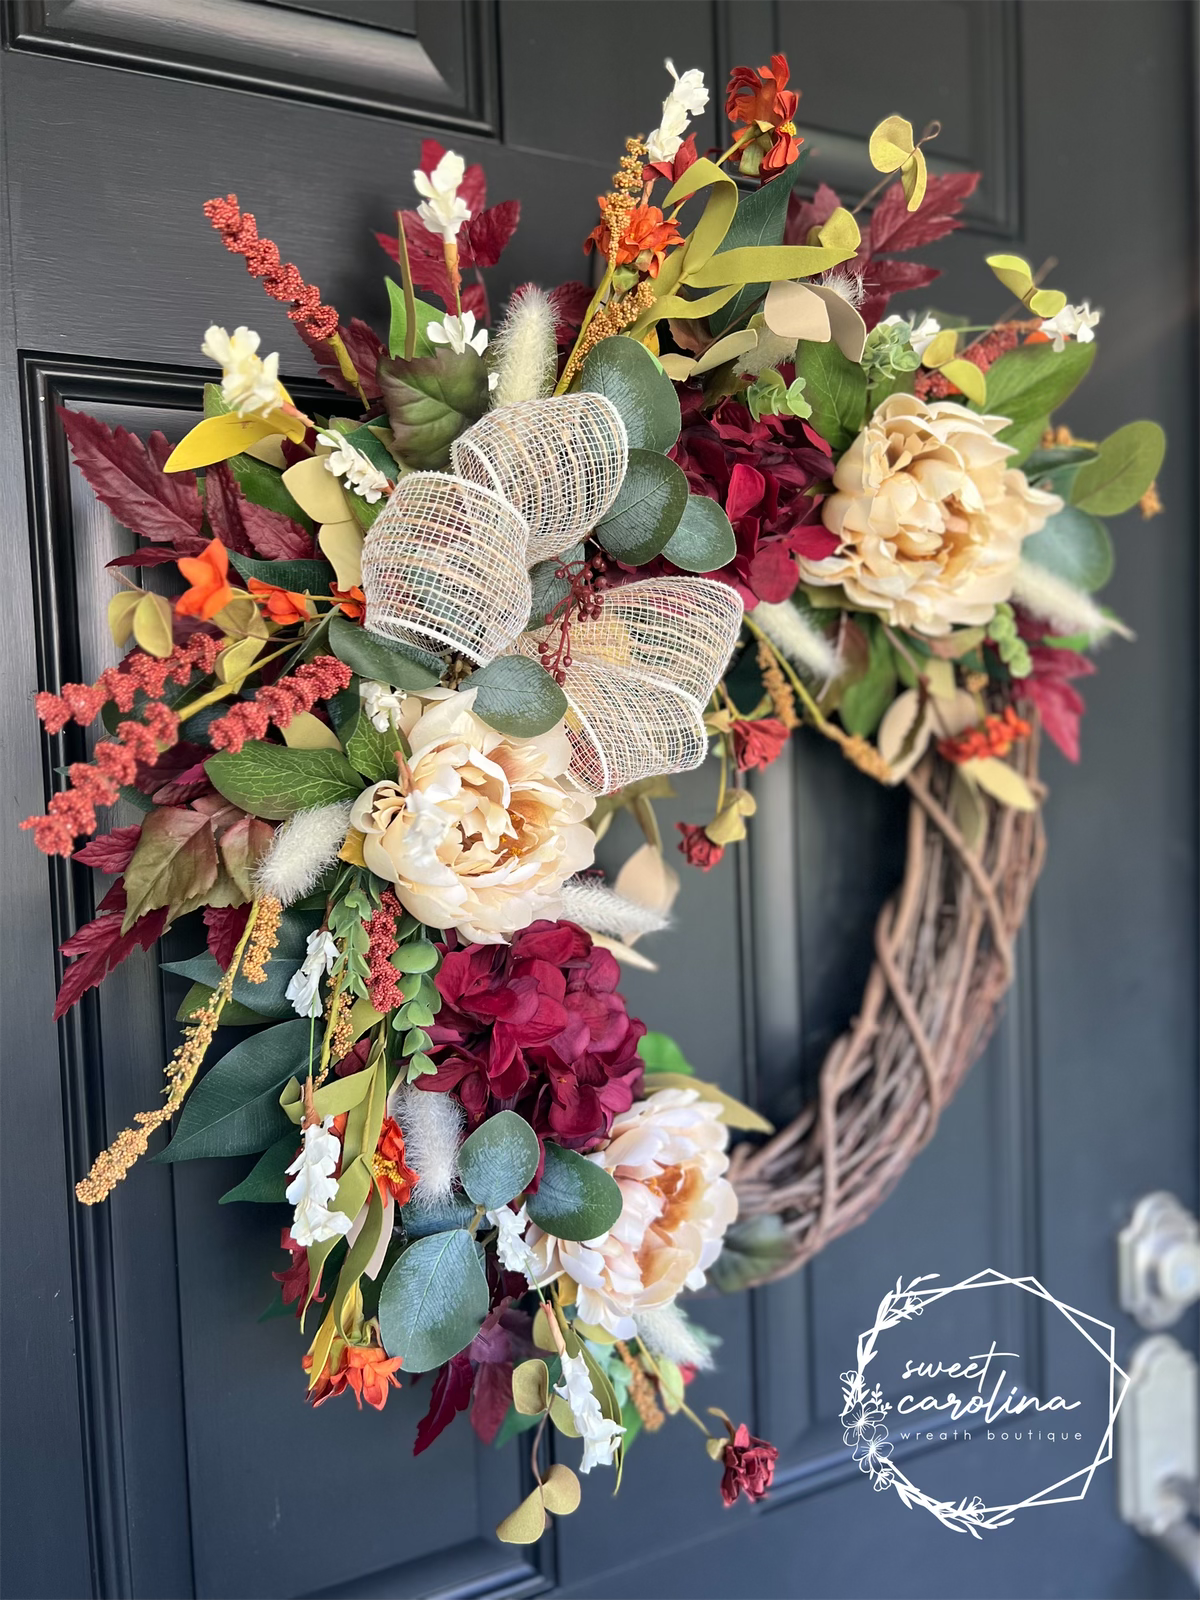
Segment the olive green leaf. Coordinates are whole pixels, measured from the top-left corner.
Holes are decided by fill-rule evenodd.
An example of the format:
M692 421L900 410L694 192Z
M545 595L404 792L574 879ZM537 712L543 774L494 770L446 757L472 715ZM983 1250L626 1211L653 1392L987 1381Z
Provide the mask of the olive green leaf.
M1101 443L1096 458L1081 466L1072 485L1071 502L1082 511L1102 516L1119 515L1134 506L1158 476L1165 455L1166 439L1163 429L1155 422L1142 420L1125 425Z
M831 447L836 457L846 450L864 424L866 409L866 377L861 366L848 360L834 342L801 341L797 351L796 373L804 379L804 397L812 407L812 425Z
M488 403L487 369L479 355L470 348L459 354L445 346L431 356L419 357L410 362L390 356L380 358L377 371L398 458L412 469L442 469L448 464L450 444L464 429L483 415Z
M677 527L662 551L662 556L680 569L695 573L713 572L726 565L734 558L737 549L735 536L727 515L718 502L703 495L690 494Z
M279 1104L279 1089L291 1078L307 1071L312 1027L307 1019L296 1019L268 1029L239 1043L208 1071L187 1099L173 1139L154 1159L164 1163L201 1158L234 1156L260 1151L282 1139L289 1130L288 1117Z
M362 627L339 612L330 616L328 638L333 654L362 677L382 682L394 688L417 690L433 686L439 681L442 665L438 658L404 648Z
M1093 592L1103 587L1111 578L1114 565L1113 547L1105 524L1076 505L1067 505L1045 523L1042 529L1027 538L1020 549L1023 558L1069 582L1073 587Z
M361 777L341 752L325 749L303 750L249 740L239 752L219 752L204 763L209 780L222 796L251 814L271 820L283 820L298 811L356 798L363 788Z

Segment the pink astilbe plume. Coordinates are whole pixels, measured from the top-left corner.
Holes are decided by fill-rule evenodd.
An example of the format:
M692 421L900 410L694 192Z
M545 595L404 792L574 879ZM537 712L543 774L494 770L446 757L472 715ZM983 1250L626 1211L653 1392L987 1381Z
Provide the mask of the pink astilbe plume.
M205 215L221 234L227 249L243 256L252 276L262 279L266 292L278 301L292 304L288 316L315 340L325 341L338 331L338 314L334 308L321 302L319 288L306 282L294 264L281 262L279 248L271 241L259 237L254 214L240 212L236 194L210 199L204 206Z
M387 1014L404 1003L404 997L399 984L399 975L389 959L398 946L397 922L403 914L403 909L393 891L389 889L384 892L381 905L366 923L369 942L369 966L368 989L372 1006L380 1013Z
M317 700L328 699L349 685L352 675L351 669L333 657L319 656L312 661L301 665L295 673L259 690L252 701L240 702L210 726L209 739L214 748L235 753L241 750L246 741L264 738L270 726L285 728L297 714L310 711Z

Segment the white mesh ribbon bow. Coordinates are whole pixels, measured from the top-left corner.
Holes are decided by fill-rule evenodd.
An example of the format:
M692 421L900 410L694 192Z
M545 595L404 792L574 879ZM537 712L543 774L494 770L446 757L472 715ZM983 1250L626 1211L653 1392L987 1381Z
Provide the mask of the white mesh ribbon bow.
M538 644L557 628L528 629L533 600L528 567L565 552L594 529L618 497L628 461L626 430L617 409L602 395L578 393L496 408L464 433L451 446L452 473L420 472L403 477L364 542L363 575L368 630L424 650L457 652L481 666L504 654L521 653L538 659ZM672 576L638 581L605 591L597 619L572 622L565 682L573 776L592 793L606 793L648 777L698 767L708 748L702 716L736 641L744 607L734 588L707 578Z

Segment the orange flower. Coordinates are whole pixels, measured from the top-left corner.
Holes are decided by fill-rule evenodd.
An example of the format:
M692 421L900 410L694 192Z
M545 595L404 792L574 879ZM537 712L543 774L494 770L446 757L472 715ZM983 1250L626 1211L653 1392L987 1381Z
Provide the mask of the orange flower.
M197 616L209 621L234 598L234 591L227 581L228 567L228 554L220 540L214 538L197 557L183 557L178 559L176 565L191 587L174 603L178 614Z
M742 171L759 171L765 177L781 172L798 158L802 138L797 135L794 120L798 106L799 93L787 90L789 67L785 55L774 54L769 68L764 66L755 71L747 67L737 67L732 71L727 89L726 114L733 124L758 129L758 134L743 151Z
M346 590L339 589L336 584L330 584L330 590L342 613L352 620L362 620L365 614L365 595L361 587L353 586Z
M250 578L247 587L259 602L265 615L276 624L284 626L305 621L311 615L309 599L306 595L294 592Z
M310 1391L309 1398L314 1407L343 1392L349 1386L361 1411L363 1398L376 1410L383 1410L390 1389L403 1386L395 1374L402 1364L401 1358L389 1358L383 1348L373 1342L366 1345L350 1344L335 1336L327 1362L316 1384ZM302 1360L304 1371L311 1372L312 1356L310 1351Z
M406 1150L402 1132L398 1124L390 1117L385 1117L373 1162L373 1172L383 1197L390 1190L398 1206L408 1204L419 1175L406 1166Z
M635 263L639 271L647 272L652 278L657 277L665 251L685 242L673 222L664 220L661 208L647 205L631 209L618 246L616 264L621 266ZM608 257L610 247L608 227L601 221L585 241L585 254L594 247Z

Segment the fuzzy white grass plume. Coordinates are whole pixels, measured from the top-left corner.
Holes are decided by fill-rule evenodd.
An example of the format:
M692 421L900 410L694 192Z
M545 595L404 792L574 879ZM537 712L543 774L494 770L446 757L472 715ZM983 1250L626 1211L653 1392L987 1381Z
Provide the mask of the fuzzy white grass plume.
M838 653L826 636L810 624L789 600L776 604L761 602L751 614L752 618L781 653L796 666L804 669L818 679L831 679L839 667Z
M662 930L669 925L669 918L661 911L638 904L597 882L576 878L566 882L561 890L562 917L588 929L623 940Z
M776 367L782 363L794 361L798 340L778 336L763 324L758 330L758 343L737 358L734 367L735 374L743 375L747 374L756 375L770 367Z
M1096 641L1114 632L1127 639L1133 638L1132 632L1120 621L1105 614L1091 596L1054 574L1030 561L1022 560L1018 566L1011 598L1040 620L1047 623L1061 636L1085 634Z
M337 857L348 832L351 802L347 801L299 811L276 831L273 841L257 870L256 885L259 896L274 896L286 907L308 894Z
M635 1320L638 1338L653 1356L672 1361L678 1365L689 1365L701 1370L710 1370L714 1364L710 1346L702 1332L693 1325L675 1302L661 1307L636 1313Z
M554 383L557 357L554 309L548 295L540 288L530 285L517 292L510 301L502 324L493 340L493 372L497 378L491 402L495 406L503 406L542 397L550 393Z
M418 1207L429 1207L448 1201L453 1191L458 1149L461 1142L464 1116L461 1104L451 1094L423 1091L413 1085L397 1084L389 1095L388 1112L400 1125L405 1140L406 1162L419 1176L419 1183L414 1187L411 1204Z

